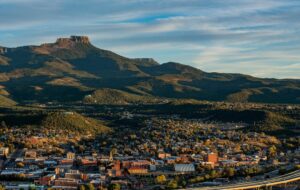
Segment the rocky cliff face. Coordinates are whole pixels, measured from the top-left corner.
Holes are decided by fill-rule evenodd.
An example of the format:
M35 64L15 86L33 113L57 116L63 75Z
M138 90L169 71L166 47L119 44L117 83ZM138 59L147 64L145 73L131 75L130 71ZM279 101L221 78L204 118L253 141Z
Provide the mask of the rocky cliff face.
M34 47L34 51L37 53L42 54L49 54L61 49L71 49L75 47L78 44L90 45L91 44L88 37L86 36L71 36L68 38L58 38L55 43L46 43L39 46Z
M86 36L71 36L70 39L75 42L79 43L83 43L88 44L90 43L89 38Z
M69 38L58 38L56 42L56 44L64 45L67 44L81 43L86 44L90 44L89 38L86 36L72 36Z

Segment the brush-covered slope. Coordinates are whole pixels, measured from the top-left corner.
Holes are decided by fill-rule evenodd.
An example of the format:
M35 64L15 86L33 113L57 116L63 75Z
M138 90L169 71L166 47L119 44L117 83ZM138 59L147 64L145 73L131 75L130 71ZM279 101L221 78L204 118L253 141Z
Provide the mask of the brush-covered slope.
M92 45L87 37L77 36L72 36L69 38L60 38L54 43L43 44L39 46L27 46L15 48L10 48L0 47L0 85L4 88L7 93L7 97L21 103L26 102L65 102L84 101L90 103L103 103L100 97L104 97L105 102L116 102L121 93L121 98L120 102L126 103L142 103L144 100L149 103L149 97L172 98L218 101L247 102L288 103L300 103L300 80L288 80L262 79L240 74L207 73L193 67L173 62L159 64L152 59L143 58L137 59L132 59L124 57L110 51L100 49ZM92 95L92 99L87 101L87 95Z
M138 104L141 103L158 103L162 101L158 98L157 98L150 96L143 96L126 92L120 90L103 88L95 91L92 94L85 96L84 101L85 103L92 104L96 104L115 105Z
M6 126L11 127L18 127L25 130L30 129L29 132L30 134L30 130L38 130L46 134L50 131L58 133L65 133L66 136L70 133L75 133L85 135L89 134L94 135L110 133L114 131L109 127L103 121L85 116L75 112L61 111L51 111L49 112L43 109L33 109L29 107L17 107L12 108L2 108L0 116L0 122L4 122Z
M45 128L47 129L58 130L63 130L82 133L82 134L89 133L95 134L104 133L108 133L112 131L109 127L106 126L101 122L97 120L83 116L77 113L73 112L56 112L48 114L42 119L41 125Z
M6 107L15 106L17 103L14 101L2 95L0 95L0 107Z

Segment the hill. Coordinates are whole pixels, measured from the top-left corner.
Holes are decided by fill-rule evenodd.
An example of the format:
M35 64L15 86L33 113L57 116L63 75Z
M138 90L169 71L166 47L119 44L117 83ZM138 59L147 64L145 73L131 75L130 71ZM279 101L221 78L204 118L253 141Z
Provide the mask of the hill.
M42 119L41 124L44 128L48 129L56 130L60 130L76 132L84 134L89 133L93 134L108 133L112 131L111 129L99 121L91 118L85 117L77 113L73 112L53 112L55 113L50 113L48 114Z
M0 107L6 107L15 106L17 103L14 101L4 96L0 95Z
M143 96L126 92L120 90L103 88L95 91L90 95L85 96L83 102L89 104L96 104L117 105L136 104L143 103L159 103L163 101L159 98L157 98L150 96Z
M0 85L5 96L20 103L35 102L43 103L48 102L72 102L101 103L116 103L120 104L156 102L156 98L167 99L189 99L215 101L246 102L281 103L300 103L300 80L284 80L256 78L251 76L238 74L208 73L193 67L178 63L171 62L160 64L150 58L137 58L133 59L124 57L113 52L97 48L89 41L88 37L78 36L72 36L68 38L59 38L55 43L46 43L39 46L28 46L13 48L1 47L0 56ZM90 94L93 98L87 99Z
M57 133L64 132L68 133L70 132L74 133L87 134L97 134L108 133L113 132L111 128L106 126L106 124L100 120L84 116L80 114L75 112L61 111L49 111L42 109L30 109L30 107L15 107L11 108L2 108L0 116L0 122L4 122L6 126L13 127L19 127L27 130L27 127L32 127L31 130L40 130L44 131L53 130Z

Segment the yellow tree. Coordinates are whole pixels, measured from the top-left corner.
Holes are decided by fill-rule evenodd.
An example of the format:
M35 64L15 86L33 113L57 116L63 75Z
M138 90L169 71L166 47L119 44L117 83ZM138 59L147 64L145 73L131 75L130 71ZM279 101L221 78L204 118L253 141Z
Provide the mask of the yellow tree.
M156 183L161 184L165 183L166 182L166 178L165 175L160 175L156 177L156 180L155 178Z

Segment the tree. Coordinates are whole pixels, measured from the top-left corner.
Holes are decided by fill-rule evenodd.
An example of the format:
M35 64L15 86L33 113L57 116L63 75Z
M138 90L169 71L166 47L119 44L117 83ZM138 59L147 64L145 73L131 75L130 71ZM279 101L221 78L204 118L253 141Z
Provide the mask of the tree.
M17 174L17 178L21 180L24 180L26 178L25 174L21 173L22 174Z
M176 180L174 179L170 181L167 185L167 187L171 189L175 189L178 188L178 184Z
M3 128L7 128L7 125L6 125L5 121L1 121L1 127Z
M30 185L29 190L35 190L36 189L35 186L31 186Z
M121 188L120 184L110 184L108 188L110 190L121 190Z
M210 178L215 178L217 176L217 172L214 170L212 170L209 172Z
M235 174L235 169L233 168L228 168L225 170L225 174L229 177L233 177Z
M84 185L80 185L79 189L81 190L85 190L85 186Z
M93 184L89 183L88 185L87 183L86 189L89 190L95 190L95 188Z
M155 178L156 183L161 184L165 183L166 182L166 178L165 175L160 175L156 177L156 180Z
M25 165L21 162L20 162L16 164L18 168L23 168L24 166Z
M277 150L275 146L274 145L270 147L269 146L268 153L269 157L275 157Z
M179 177L181 178L177 179L178 184L183 187L186 187L187 183L187 182L184 177Z
M78 147L80 153L83 153L85 151L85 147L81 145Z

